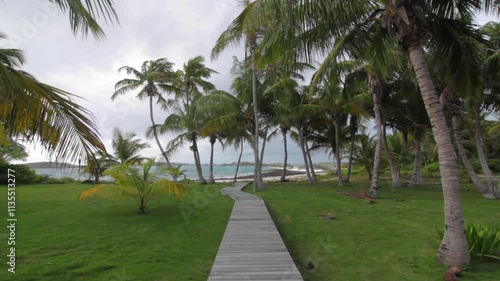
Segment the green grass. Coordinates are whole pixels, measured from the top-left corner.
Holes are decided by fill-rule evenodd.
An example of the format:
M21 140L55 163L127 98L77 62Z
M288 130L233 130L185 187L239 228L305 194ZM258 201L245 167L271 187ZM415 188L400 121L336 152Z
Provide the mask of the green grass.
M205 281L209 273L229 217L233 202L228 198L219 195L219 190L223 185L202 187L193 185L191 193L182 200L181 211L176 199L166 196L155 198L148 207L150 213L146 215L138 215L136 204L132 199L124 198L118 202L98 198L81 201L77 200L78 195L89 186L80 184L21 186L17 188L16 209L18 221L16 225L16 274L7 273L5 252L7 248L6 218L7 208L4 203L1 204L0 218L1 280L45 281L124 280L181 281L196 280ZM0 202L6 201L7 191L5 187L0 187Z
M306 281L400 280L442 280L442 275L446 268L436 263L435 258L440 241L435 228L443 228L443 207L442 192L438 184L430 184L416 188L403 188L392 191L387 181L382 181L379 200L374 204L368 204L368 201L347 197L336 192L340 190L359 193L359 188L370 186L364 177L341 188L337 187L336 183L322 182L312 185L305 183L281 183L267 184L268 189L258 193L266 202L273 218L293 258ZM493 227L500 226L500 201L482 199L474 190L471 185L463 184L462 198L466 222L482 223ZM473 260L470 267L461 280L499 280L500 272L500 262ZM318 218L318 214L327 214L337 217L337 221ZM308 260L314 261L315 269L305 269ZM435 177L427 182L439 182ZM394 199L405 199L399 203Z

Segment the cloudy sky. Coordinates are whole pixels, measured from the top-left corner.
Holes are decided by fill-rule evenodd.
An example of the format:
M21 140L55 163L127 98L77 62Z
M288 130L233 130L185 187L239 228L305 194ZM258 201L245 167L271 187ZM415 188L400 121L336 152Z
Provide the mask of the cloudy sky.
M85 39L71 32L67 15L58 11L46 0L0 0L0 32L6 33L10 39L0 41L0 46L6 48L18 48L24 50L28 60L23 69L29 72L42 81L85 98L78 102L93 112L106 147L111 149L111 137L113 128L117 127L126 132L136 132L139 137L144 138L145 127L151 126L148 115L148 103L135 100L133 92L112 102L110 98L114 91L114 83L126 77L124 73L118 73L118 68L125 65L139 68L144 61L164 57L173 62L178 69L190 58L201 55L207 58L207 65L221 73L212 77L211 81L220 89L229 90L231 79L229 72L233 56L242 56L242 48L227 49L216 61L210 61L210 52L218 36L240 12L237 0L145 0L141 1L127 0L115 1L121 24L113 26L102 25L107 36L106 40L98 41L91 36ZM277 139L269 144L266 150L265 162L281 162L283 155L282 141ZM218 145L215 159L216 163L229 163L237 160L237 152L229 147L223 152ZM43 151L35 147L30 147L28 162L43 161L50 160ZM193 157L186 144L186 149L182 150L172 160L177 162L193 163ZM210 146L207 140L202 140L199 145L202 162L208 163ZM298 147L291 143L289 163L302 163L301 156ZM150 140L151 148L144 151L144 155L154 157L159 156L159 150ZM313 162L331 161L324 152L315 152ZM162 122L168 114L157 108L155 115L157 123ZM253 161L253 154L250 148L246 146L243 161ZM491 18L480 16L477 23L483 24ZM172 135L166 135L161 137L165 146Z

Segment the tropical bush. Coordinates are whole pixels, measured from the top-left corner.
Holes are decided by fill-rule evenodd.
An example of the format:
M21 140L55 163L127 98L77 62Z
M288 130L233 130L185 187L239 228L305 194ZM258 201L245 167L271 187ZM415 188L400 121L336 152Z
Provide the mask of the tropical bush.
M114 166L106 170L102 175L109 175L114 179L115 183L96 185L84 191L79 197L80 200L86 199L92 196L98 196L113 199L118 199L124 195L129 196L134 198L139 208L139 213L146 213L146 206L155 196L161 193L168 194L173 194L179 198L187 191L187 186L182 184L175 183L165 178L168 172L167 166L162 166L152 169L155 165L155 158L147 159L140 167L132 166L131 162Z
M10 169L15 171L15 173L10 173L15 175L15 183L18 184L29 184L34 183L36 176L36 171L32 170L32 169L25 165L12 165L4 163L0 165L0 184L3 185L7 185L8 183L8 170Z
M467 240L471 256L476 256L481 258L486 257L500 260L500 229L496 228L491 228L485 225L479 224L474 224L470 223L472 224L467 224L466 229ZM444 230L438 230L438 234L442 240L444 234Z

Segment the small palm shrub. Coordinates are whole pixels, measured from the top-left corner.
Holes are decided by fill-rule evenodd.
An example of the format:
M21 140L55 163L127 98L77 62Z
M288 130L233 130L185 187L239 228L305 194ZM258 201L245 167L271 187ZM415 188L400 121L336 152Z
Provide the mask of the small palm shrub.
M125 163L108 168L103 174L111 176L114 180L114 183L96 185L86 190L80 194L79 199L83 200L93 196L100 196L105 198L116 199L122 196L129 196L134 198L139 208L139 213L143 214L147 213L146 208L148 203L155 197L160 194L172 194L179 198L189 190L186 185L175 183L165 178L168 171L166 165L153 169L156 160L153 158L147 160L138 167L134 167L132 163Z
M466 225L466 233L469 250L471 256L477 256L481 258L486 257L500 260L500 255L497 254L500 250L500 230L497 228L491 228L485 225L479 224L471 224ZM444 230L438 230L437 231L440 238L442 239L444 234Z

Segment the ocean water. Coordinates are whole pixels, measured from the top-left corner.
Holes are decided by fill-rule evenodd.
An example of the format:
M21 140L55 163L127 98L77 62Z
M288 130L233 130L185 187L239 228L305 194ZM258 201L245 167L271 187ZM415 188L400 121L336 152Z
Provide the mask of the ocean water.
M70 167L68 168L53 168L33 169L40 175L47 175L53 178L59 178L68 177L72 178L76 180L83 180L91 178L88 173L79 172L78 167ZM226 178L230 178L234 177L236 166L228 165L214 165L214 178L219 179ZM191 164L183 164L181 169L186 171L185 172L187 179L197 180L198 178L195 165ZM253 175L254 166L239 166L238 176ZM209 172L209 165L205 163L202 167L203 176L208 180ZM263 167L263 171L277 168L279 167L267 167ZM101 177L102 180L111 180L111 177Z

